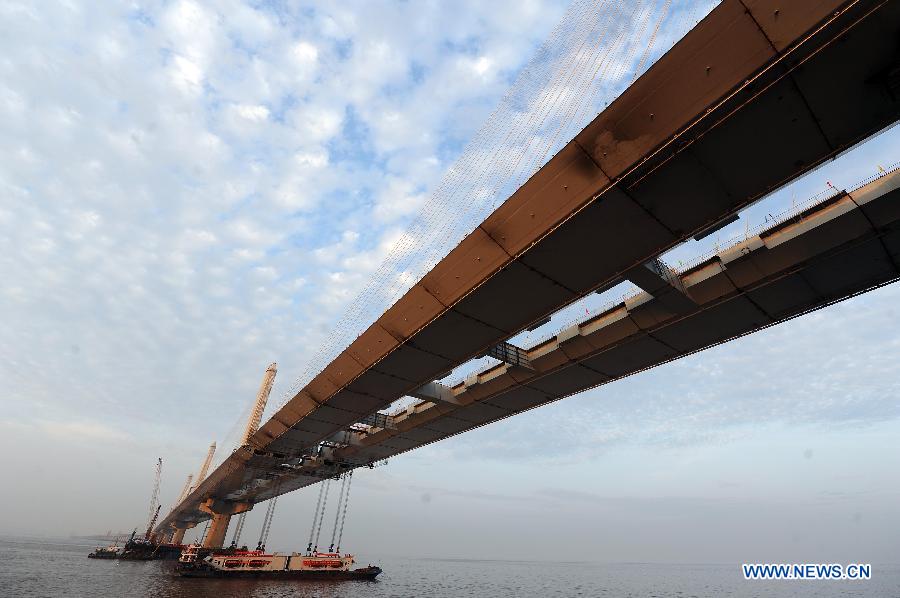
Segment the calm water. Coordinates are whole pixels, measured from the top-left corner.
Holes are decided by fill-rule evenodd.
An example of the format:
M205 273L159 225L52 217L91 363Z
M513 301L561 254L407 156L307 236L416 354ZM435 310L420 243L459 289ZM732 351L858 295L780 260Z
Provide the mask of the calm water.
M812 597L855 596L900 598L900 566L873 567L873 579L867 582L748 582L743 580L737 566L706 565L610 564L540 564L529 562L441 560L423 559L382 559L374 562L386 569L377 582L347 582L326 584L310 582L181 579L173 577L170 562L128 562L89 560L86 555L92 547L80 541L60 541L56 543L44 540L0 539L0 597L100 597L139 596L185 598L372 597L417 597L440 598L462 596L501 598L530 596L541 597L577 596L686 598L753 597Z

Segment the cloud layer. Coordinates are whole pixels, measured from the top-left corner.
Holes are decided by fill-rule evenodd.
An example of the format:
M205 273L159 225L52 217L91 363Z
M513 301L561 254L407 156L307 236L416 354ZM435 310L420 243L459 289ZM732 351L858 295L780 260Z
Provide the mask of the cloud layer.
M92 3L66 2L53 6L5 1L0 9L0 35L4 52L0 75L0 268L4 273L0 307L7 325L0 330L0 377L9 419L82 417L181 429L212 411L207 434L222 433L249 400L268 361L280 361L279 392L326 337L337 316L399 238L431 187L562 12L559 2L425 3L259 4L225 0L218 2L152 2L101 10ZM173 410L184 414L183 423L173 422Z

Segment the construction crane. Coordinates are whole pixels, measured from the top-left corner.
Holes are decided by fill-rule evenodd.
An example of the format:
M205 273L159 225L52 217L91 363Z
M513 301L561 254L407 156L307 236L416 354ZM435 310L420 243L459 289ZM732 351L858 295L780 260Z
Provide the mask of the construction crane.
M172 507L174 509L177 505L181 503L188 494L192 488L193 474L188 474L186 481L184 485L175 502Z
M194 488L198 487L206 477L212 462L216 449L216 443L214 440L209 447L208 452L204 460L200 470L194 482Z
M145 535L145 539L151 540L152 530L155 525L160 511L161 504L157 505L156 509L153 515L150 520Z
M239 445L242 446L248 444L250 439L257 431L271 391L277 371L277 364L273 362L268 367L265 373L253 407Z
M271 363L266 370L238 446L243 446L249 443L249 439L257 432L268 399L272 389L277 371L277 363ZM206 547L221 547L230 521L230 515L214 515L211 528L208 537L205 532L201 543ZM202 484L208 473L216 450L216 442L210 445L207 455L197 476L186 484L187 492L183 490L177 501L182 503L192 492ZM240 538L247 512L242 512L240 516L231 542L236 545ZM175 527L171 537L173 543L178 544L182 542L185 529Z
M274 361L268 367L265 372L246 426L238 446L243 446L249 444L249 440L257 431L271 391L277 371L277 365ZM243 512L239 516L232 539L232 546L238 546L243 528L247 513ZM263 528L270 524L275 500L268 507ZM264 537L260 537L260 544L264 543ZM269 535L265 531L265 536Z
M157 518L161 506L158 501L159 495L161 477L162 461L161 456L156 463L155 477L153 490L151 496L148 519L148 526L145 538L149 538L153 526Z

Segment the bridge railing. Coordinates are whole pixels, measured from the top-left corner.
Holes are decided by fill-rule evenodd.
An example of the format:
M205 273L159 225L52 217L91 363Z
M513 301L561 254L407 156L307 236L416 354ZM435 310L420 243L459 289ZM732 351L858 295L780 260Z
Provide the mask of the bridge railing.
M825 189L802 202L793 204L790 208L774 215L768 215L764 221L716 245L714 248L687 261L679 263L679 268L681 272L687 271L725 250L758 235L763 232L778 225L847 191L851 192L893 173L900 169L900 161L891 164L887 169L882 168L876 173L844 189L830 185Z
M679 262L677 269L659 261L659 274L668 280L677 280L677 285L683 288L680 275L722 252L784 222L845 192L844 190L830 186L802 202L793 204L790 208L775 215L768 215L764 221L720 243L716 243L714 248L686 261ZM584 313L566 320L564 324L531 339L525 350L529 350L555 337L560 331L577 324L585 322L618 306L643 292L639 289L632 289L594 309L585 308ZM851 192L900 170L900 160L849 187L846 190ZM465 381L465 376L456 376L447 383L452 387ZM496 362L475 370L474 374L480 374L494 367Z

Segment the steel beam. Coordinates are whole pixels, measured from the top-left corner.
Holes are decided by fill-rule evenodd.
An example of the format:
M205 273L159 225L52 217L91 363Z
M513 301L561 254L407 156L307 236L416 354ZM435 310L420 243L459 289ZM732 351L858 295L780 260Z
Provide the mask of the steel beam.
M677 272L660 259L653 259L640 266L626 271L624 277L659 301L666 307L676 312L686 312L696 308L696 304L686 291L684 284Z
M379 412L376 412L359 421L358 423L378 428L387 429L394 429L395 427L390 416Z
M533 369L529 360L526 352L520 348L507 342L502 342L493 346L484 354L514 366L518 366L528 369Z
M438 382L430 382L410 393L410 396L427 402L436 403L447 403L455 405L459 404L451 388Z

